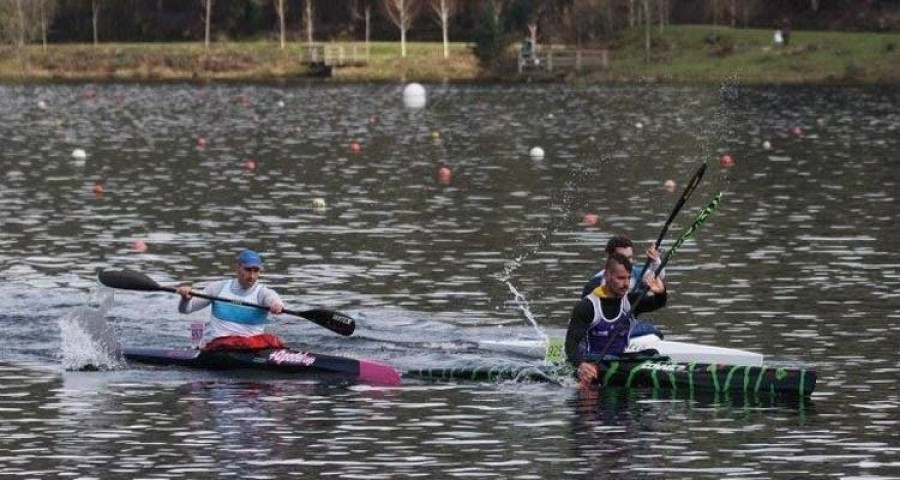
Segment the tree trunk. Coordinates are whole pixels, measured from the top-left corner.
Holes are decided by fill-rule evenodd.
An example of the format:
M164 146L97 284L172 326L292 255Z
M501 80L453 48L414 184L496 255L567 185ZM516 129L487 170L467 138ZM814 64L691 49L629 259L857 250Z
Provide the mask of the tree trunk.
M365 11L365 48L366 60L369 61L370 57L370 48L371 14L371 5L367 5Z
M635 0L628 0L628 21L629 27L635 27L635 3L634 5Z
M98 0L92 0L92 16L93 38L93 43L95 47L98 45L98 27L99 7Z
M16 0L16 9L18 29L17 36L16 44L19 50L23 50L26 43L26 22L24 13L24 9L22 4L22 0Z
M713 0L713 25L714 29L717 29L718 23L718 0Z
M532 50L536 55L537 51L537 37L538 25L536 22L528 24L528 28L532 47Z
M42 41L42 48L45 53L47 50L47 23L45 5L45 0L40 0L41 29Z
M449 58L449 39L448 35L449 23L449 15L450 13L448 9L447 0L440 0L441 4L441 21L442 25L443 45L443 54L445 59Z
M207 50L209 49L210 41L211 14L212 0L205 0L206 7L205 18L205 34L204 45Z
M312 47L313 42L314 32L313 17L314 11L313 4L313 0L306 0L305 7L306 30L307 44Z
M281 50L285 50L285 19L284 0L277 0L277 4L276 6L279 23L280 39L280 46Z
M730 3L729 13L730 19L730 24L732 28L735 28L736 26L737 9L736 0L731 0Z
M651 46L651 28L652 16L650 10L650 0L643 0L645 27L645 63L649 64L651 58L650 54Z
M406 41L407 21L406 0L400 0L399 7L400 5L399 14L400 19L401 39L401 57L406 57Z

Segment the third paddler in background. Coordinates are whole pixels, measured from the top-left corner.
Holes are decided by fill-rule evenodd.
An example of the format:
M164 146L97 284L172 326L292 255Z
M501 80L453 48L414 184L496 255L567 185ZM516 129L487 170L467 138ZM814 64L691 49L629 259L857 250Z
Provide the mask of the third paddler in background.
M632 264L632 282L629 289L634 290L637 286L637 282L644 277L643 265L634 265L634 244L626 235L615 235L608 240L604 250L607 257L614 253L618 253L626 257ZM604 285L604 276L605 270L602 269L591 277L584 286L581 294L581 298L586 297L598 287ZM657 267L661 264L660 252L656 249L655 245L651 243L646 252L647 257L650 261L650 270L655 271ZM665 278L665 271L660 272L660 278Z
M620 253L613 253L608 257L604 270L604 284L596 288L575 306L570 317L566 334L565 351L567 360L578 367L578 375L582 385L587 385L597 379L598 372L596 364L581 360L587 355L621 355L627 347L631 334L631 326L630 317L643 313L653 311L665 306L667 299L667 294L664 283L649 271L643 280L654 295L647 295L632 313L630 304L640 296L640 292L630 291L632 279L632 265L629 259Z
M213 301L192 297L190 285L181 286L176 290L182 297L178 307L180 313L191 313L212 305L211 314L208 321L203 325L202 341L200 347L204 350L254 350L270 348L277 349L287 348L277 336L265 332L269 313L278 314L283 311L284 306L278 294L258 281L263 264L261 255L253 250L245 249L237 254L235 266L235 278L210 283L203 291L207 295L242 301L268 307L268 311L234 304L229 302Z

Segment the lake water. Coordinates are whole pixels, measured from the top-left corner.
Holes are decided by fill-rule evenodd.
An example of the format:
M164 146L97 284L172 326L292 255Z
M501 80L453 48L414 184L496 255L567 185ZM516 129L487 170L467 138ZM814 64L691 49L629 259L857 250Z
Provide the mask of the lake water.
M518 85L514 86L428 85L427 108L405 109L397 85L203 86L77 85L0 87L0 275L0 474L10 478L607 478L900 478L900 294L899 172L900 92L873 88L750 88L728 83L715 87ZM724 191L723 202L702 229L673 256L668 271L669 307L651 316L669 339L755 350L775 364L799 364L818 370L819 382L809 402L779 398L685 398L665 391L580 391L571 383L421 383L385 388L123 365L97 347L102 335L133 346L187 346L190 322L207 314L178 315L173 295L100 289L96 269L135 268L168 285L185 280L201 284L227 275L234 253L246 245L265 253L264 279L295 309L323 307L345 311L358 319L355 336L344 339L299 318L281 318L272 329L295 347L388 362L399 369L527 359L476 348L478 341L561 336L584 281L598 269L608 236L624 232L644 245L656 237L687 180L704 160L710 169L662 244L670 245L717 192ZM102 372L70 371L88 362L107 366ZM534 145L547 152L542 160L528 157ZM719 165L722 154L735 159L732 168ZM75 148L87 152L83 162L72 157Z

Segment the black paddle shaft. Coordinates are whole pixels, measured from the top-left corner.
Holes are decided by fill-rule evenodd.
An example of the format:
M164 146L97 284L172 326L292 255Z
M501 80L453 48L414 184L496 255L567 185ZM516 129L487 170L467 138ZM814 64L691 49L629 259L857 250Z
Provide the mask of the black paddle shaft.
M177 293L177 288L162 286L152 279L140 272L126 269L117 271L113 270L106 270L99 273L98 277L101 283L109 287L120 289L139 291L162 291ZM351 336L355 329L355 320L347 315L326 309L317 309L302 311L295 311L284 309L282 313L301 317L344 336ZM214 301L220 301L269 311L268 307L240 300L217 297L192 290L190 295Z
M708 165L704 162L698 169L689 182L669 216L664 225L654 245L657 250L659 248L671 224L686 202L697 188L704 175ZM647 270L652 261L648 257L641 271L642 276ZM643 279L637 279L639 283Z

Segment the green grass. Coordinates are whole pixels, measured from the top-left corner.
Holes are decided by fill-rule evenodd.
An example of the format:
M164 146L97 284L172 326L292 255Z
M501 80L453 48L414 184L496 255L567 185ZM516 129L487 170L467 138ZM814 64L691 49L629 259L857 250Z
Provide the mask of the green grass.
M714 29L710 26L668 27L661 36L657 27L653 28L653 46L650 63L646 64L643 46L643 31L638 29L627 32L611 56L610 70L593 77L633 77L637 75L665 81L692 82L707 82L736 77L740 81L748 83L825 83L830 82L899 84L900 80L900 34L826 32L793 32L790 45L778 47L773 44L772 30L734 29L721 27ZM719 40L713 44L706 40L713 33Z
M643 46L643 29L637 28L622 33L612 46L609 69L572 76L571 72L556 72L552 78L575 78L583 82L644 81L716 83L729 78L744 83L856 83L900 84L900 34L794 31L788 47L773 46L771 30L737 29L701 25L697 26L669 26L661 34L657 26L653 26L653 45L650 64L646 62ZM102 44L97 47L87 44L50 45L47 52L34 45L27 46L24 56L10 46L0 47L0 81L51 80L98 81L109 80L147 81L188 80L269 81L302 78L308 74L307 67L299 60L305 44L292 42L283 51L272 41L215 42L208 51L199 43ZM452 43L450 59L443 59L441 43L408 42L408 56L401 59L399 42L372 42L369 61L366 66L335 69L335 78L340 81L470 81L482 79L520 81L513 69L487 72L480 69L469 44ZM362 53L364 43L329 43L329 45L355 46ZM716 43L707 41L711 33L717 36Z

